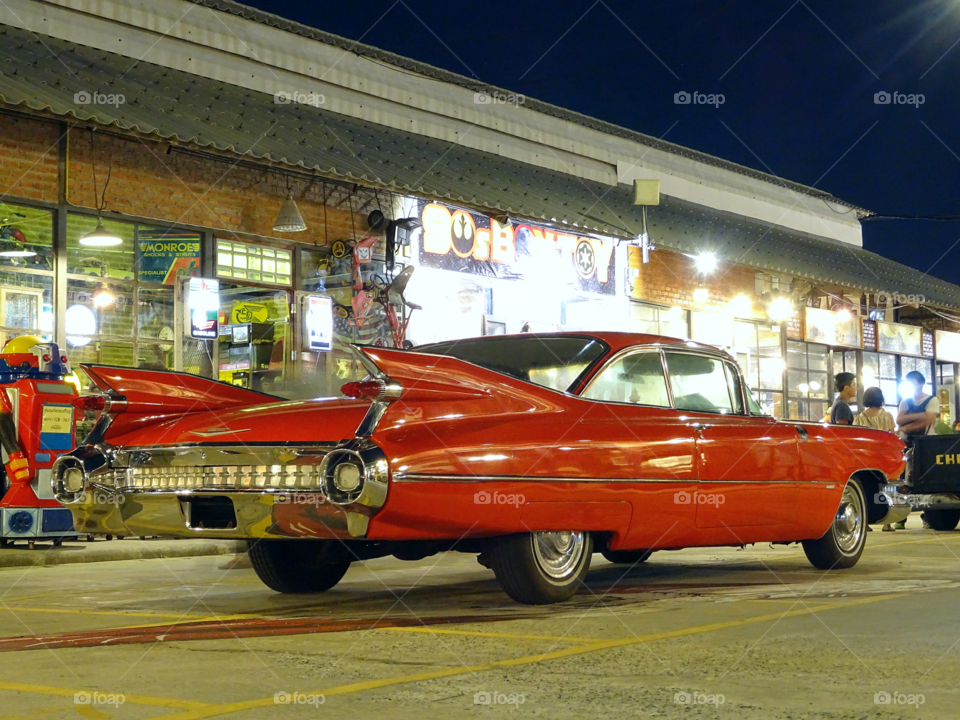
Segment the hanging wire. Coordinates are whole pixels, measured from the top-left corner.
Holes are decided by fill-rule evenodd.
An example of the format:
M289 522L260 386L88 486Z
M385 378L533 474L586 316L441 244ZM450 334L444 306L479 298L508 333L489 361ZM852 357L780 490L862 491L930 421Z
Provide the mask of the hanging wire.
M322 190L323 218L324 226L324 240L325 246L330 246L327 225L327 206L326 185L323 181Z

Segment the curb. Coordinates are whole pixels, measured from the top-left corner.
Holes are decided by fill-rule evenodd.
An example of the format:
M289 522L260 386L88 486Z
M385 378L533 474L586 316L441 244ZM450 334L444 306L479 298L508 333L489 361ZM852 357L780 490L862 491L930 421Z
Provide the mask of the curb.
M246 541L216 540L174 540L162 541L125 539L90 543L67 543L57 548L44 546L32 550L13 548L0 548L0 568L15 567L43 567L68 564L210 556L239 554L246 553L247 545Z

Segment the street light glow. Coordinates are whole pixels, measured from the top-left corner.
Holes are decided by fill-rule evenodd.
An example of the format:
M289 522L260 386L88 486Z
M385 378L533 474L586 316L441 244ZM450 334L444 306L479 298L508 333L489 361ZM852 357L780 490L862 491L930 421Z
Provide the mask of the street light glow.
M708 274L716 270L718 263L715 254L708 252L703 252L694 258L696 269L702 274Z

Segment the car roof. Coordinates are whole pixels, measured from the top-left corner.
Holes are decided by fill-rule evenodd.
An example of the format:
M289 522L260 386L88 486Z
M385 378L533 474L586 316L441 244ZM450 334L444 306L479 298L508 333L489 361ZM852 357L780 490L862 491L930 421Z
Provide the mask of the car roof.
M559 331L500 335L490 335L472 339L496 338L501 339L510 338L553 337L588 337L597 339L607 344L612 352L638 345L660 345L666 347L680 347L694 349L712 353L721 353L716 347L695 342L688 339L649 334L611 331ZM414 351L424 351L431 346L446 344L453 341L443 341L413 348Z

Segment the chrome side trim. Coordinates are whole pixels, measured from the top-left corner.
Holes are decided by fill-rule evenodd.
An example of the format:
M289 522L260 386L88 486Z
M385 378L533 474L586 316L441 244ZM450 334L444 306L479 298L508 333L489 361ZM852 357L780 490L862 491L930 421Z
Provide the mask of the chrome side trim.
M758 485L777 484L827 484L836 482L827 480L738 480L734 479L705 481L693 478L689 479L672 478L668 479L646 478L594 478L558 477L503 475L470 475L436 474L398 473L393 475L392 482L399 483L444 482L451 483L527 482L586 483L632 483L653 484L657 483L678 484L754 484Z

